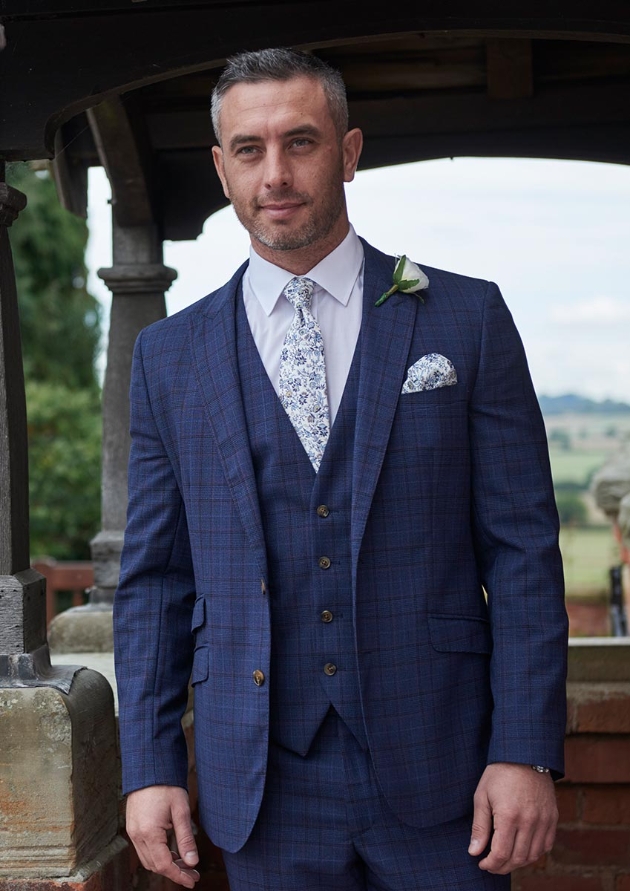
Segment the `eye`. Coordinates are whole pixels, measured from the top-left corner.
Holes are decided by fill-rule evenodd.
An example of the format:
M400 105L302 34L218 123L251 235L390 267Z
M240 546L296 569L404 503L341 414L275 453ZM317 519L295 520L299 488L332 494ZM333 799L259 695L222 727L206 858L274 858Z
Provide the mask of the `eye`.
M309 138L305 137L298 137L291 142L292 146L299 148L312 145L313 144L313 140Z
M258 152L258 147L253 145L246 145L238 148L235 155L242 156L250 156Z

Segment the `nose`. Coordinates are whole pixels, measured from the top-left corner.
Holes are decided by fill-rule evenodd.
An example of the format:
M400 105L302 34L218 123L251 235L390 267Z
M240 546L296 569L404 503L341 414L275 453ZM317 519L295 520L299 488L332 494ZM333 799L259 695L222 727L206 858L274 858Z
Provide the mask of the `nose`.
M264 173L265 187L270 190L281 188L287 188L291 186L293 181L290 164L284 152L278 148L268 149L265 158L265 169Z

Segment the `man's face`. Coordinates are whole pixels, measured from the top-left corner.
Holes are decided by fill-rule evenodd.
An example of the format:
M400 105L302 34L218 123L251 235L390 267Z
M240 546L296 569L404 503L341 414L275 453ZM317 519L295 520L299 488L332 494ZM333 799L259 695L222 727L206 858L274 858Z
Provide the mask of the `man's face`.
M273 262L276 253L314 248L324 256L346 236L348 225L343 184L353 179L361 147L361 131L353 130L341 137L336 130L322 86L313 78L302 76L286 81L266 81L254 84L236 84L225 94L220 114L222 148L213 147L215 164L226 195L230 200L240 221L250 234L254 248Z

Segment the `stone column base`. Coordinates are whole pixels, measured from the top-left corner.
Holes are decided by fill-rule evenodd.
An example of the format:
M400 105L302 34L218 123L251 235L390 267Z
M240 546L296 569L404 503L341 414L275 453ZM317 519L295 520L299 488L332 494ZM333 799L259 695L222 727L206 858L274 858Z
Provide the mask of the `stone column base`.
M132 891L132 881L129 844L118 835L96 858L86 864L73 875L63 878L0 878L0 891Z
M55 654L72 653L78 653L113 652L113 615L112 606L107 604L89 604L85 606L76 607L66 610L56 616L52 621L48 630L48 640L51 651Z
M7 880L69 877L92 860L115 839L118 829L118 791L117 750L113 695L109 683L97 672L84 669L77 671L68 694L47 686L0 688L0 874L1 888L14 888Z

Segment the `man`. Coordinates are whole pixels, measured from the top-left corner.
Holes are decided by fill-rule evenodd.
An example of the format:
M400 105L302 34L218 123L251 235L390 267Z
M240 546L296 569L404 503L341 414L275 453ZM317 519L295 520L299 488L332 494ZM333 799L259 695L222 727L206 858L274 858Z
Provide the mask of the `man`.
M223 851L232 891L316 891L507 888L511 869L534 861L552 846L557 816L552 777L562 772L566 627L557 528L543 426L518 335L495 285L424 267L430 283L421 296L403 292L426 283L418 267L384 303L397 263L358 239L348 222L343 184L353 179L362 146L361 131L348 129L345 91L339 75L313 57L284 50L267 50L230 59L213 95L214 161L226 195L252 238L250 260L223 289L141 333L133 368L129 518L115 618L127 826L144 865L189 888L195 884L197 858L186 794L186 752L180 724L190 678L195 690L195 736L201 822ZM172 827L179 854L170 854L167 842Z

